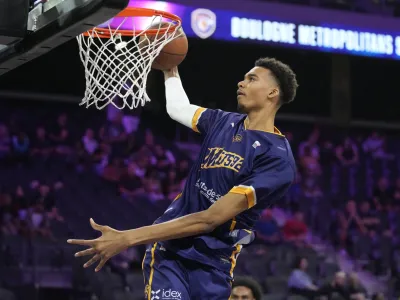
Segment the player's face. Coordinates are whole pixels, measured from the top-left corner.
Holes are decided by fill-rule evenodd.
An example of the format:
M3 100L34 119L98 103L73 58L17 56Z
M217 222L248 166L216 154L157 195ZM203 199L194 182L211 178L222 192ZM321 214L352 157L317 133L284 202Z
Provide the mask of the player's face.
M234 288L233 287L230 299L235 300L255 300L254 296L251 290L251 289L248 288L243 286L238 286Z
M254 111L261 110L266 104L269 100L273 100L279 96L279 91L278 86L270 71L270 70L260 67L253 67L245 76L244 80L238 83L238 108L240 112L247 113Z

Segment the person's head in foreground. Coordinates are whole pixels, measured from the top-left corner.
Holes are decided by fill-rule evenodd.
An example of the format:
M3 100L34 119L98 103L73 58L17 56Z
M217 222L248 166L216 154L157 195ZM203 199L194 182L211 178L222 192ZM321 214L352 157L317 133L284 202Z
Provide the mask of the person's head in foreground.
M261 300L262 296L262 291L260 285L253 279L249 277L236 277L232 285L232 290L230 299L233 300Z
M238 83L238 108L240 112L248 114L248 113L258 111L275 112L284 104L292 102L295 98L298 85L295 74L289 66L274 58L260 58L255 62L255 66L246 74L244 79Z

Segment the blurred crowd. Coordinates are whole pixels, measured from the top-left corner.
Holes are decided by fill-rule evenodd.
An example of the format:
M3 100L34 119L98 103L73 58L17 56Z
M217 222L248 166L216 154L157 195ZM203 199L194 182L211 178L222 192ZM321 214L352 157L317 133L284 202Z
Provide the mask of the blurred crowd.
M33 122L24 122L15 116L0 125L0 163L3 170L42 170L42 176L34 172L35 177L7 184L5 179L0 187L0 227L2 236L22 236L29 239L38 237L51 240L59 238L59 233L53 231L54 224L67 224L76 221L67 219L59 208L64 200L59 197L75 188L67 177L46 177L47 171L53 168L61 168L61 174L70 169L76 173L89 172L100 178L120 200L135 207L145 207L150 215L155 211L163 211L182 189L191 164L189 156L167 140L153 134L152 128L142 126L138 114L125 114L111 109L95 121L88 120L82 125L66 113L59 113L54 120L37 120ZM396 279L399 275L399 242L397 237L400 229L400 158L395 155L398 148L396 140L377 132L346 132L334 129L283 124L281 128L292 145L298 166L297 178L286 197L274 206L265 210L257 226L256 255L263 255L276 246L289 245L296 253L300 249L310 249L309 238L311 234L316 234L326 242L335 246L338 251L356 262L357 270L368 270L378 276ZM346 299L363 299L367 295L354 274L346 274L337 269L328 281L320 282L315 281L321 270L309 276L307 272L307 257L295 256L283 266L269 266L270 275L274 273L274 268L285 269L289 264L293 266L293 271L286 274L286 286L292 294L309 299L322 296L332 299L331 295L335 293ZM140 269L140 250L132 249L110 262L110 270L126 281L128 270ZM264 293L269 291L268 286L261 285ZM116 208L124 203L113 203ZM124 286L129 289L127 281Z
M137 130L139 119L133 116L125 117L119 112L114 112L109 120L97 130L90 128L84 129L80 137L79 130L71 125L66 114L60 114L51 128L40 125L32 133L28 133L28 128L21 128L17 123L10 126L0 124L0 163L3 168L30 168L35 164L42 164L44 168L51 166L55 161L63 160L67 162L78 171L91 169L106 181L115 185L117 192L128 201L132 201L143 196L153 203L160 201L169 201L175 198L183 187L190 163L184 158L178 160L170 150L157 142L150 129L139 132ZM39 235L51 237L52 235L47 224L49 220L65 221L55 206L54 191L64 188L63 182L58 180L45 182L35 179L26 186L19 185L13 186L2 186L0 197L0 212L1 230L4 235Z

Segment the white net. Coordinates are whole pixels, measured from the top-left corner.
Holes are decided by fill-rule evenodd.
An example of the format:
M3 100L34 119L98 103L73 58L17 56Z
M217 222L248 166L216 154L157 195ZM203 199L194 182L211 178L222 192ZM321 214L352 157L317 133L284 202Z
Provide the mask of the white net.
M139 105L144 106L150 99L146 92L147 78L154 60L158 55L163 47L174 39L180 36L180 25L173 22L161 22L162 17L156 15L148 19L148 25L136 35L135 17L122 18L118 28L112 28L110 23L103 31L95 30L89 31L87 35L82 34L77 37L80 55L85 71L86 88L84 97L80 104L88 107L94 104L97 109L102 109L111 104L120 109L127 107L131 109L137 108ZM127 26L131 29L132 36L126 36L115 31ZM149 28L156 29L157 34L145 34ZM102 36L107 32L107 37Z

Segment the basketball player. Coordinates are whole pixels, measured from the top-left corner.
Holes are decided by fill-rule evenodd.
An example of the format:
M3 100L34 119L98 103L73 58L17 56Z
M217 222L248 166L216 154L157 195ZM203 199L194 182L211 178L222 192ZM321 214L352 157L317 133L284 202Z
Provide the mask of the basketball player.
M274 125L275 115L281 105L294 101L297 85L295 74L288 66L273 58L264 58L256 61L255 65L238 85L237 98L240 113L232 113L199 107L190 103L180 80L177 68L165 72L167 111L171 118L203 135L204 140L199 157L189 174L185 187L165 212L153 225L125 231L118 231L106 226L101 226L90 220L92 227L103 234L100 238L92 240L69 240L70 244L88 245L89 249L77 253L75 256L94 255L84 266L85 268L100 260L96 270L100 270L108 259L129 247L141 244L148 244L143 266L146 288L146 299L201 300L229 299L236 260L243 246L252 242L254 238L253 227L263 209L280 200L291 184L295 176L295 162L287 140Z

